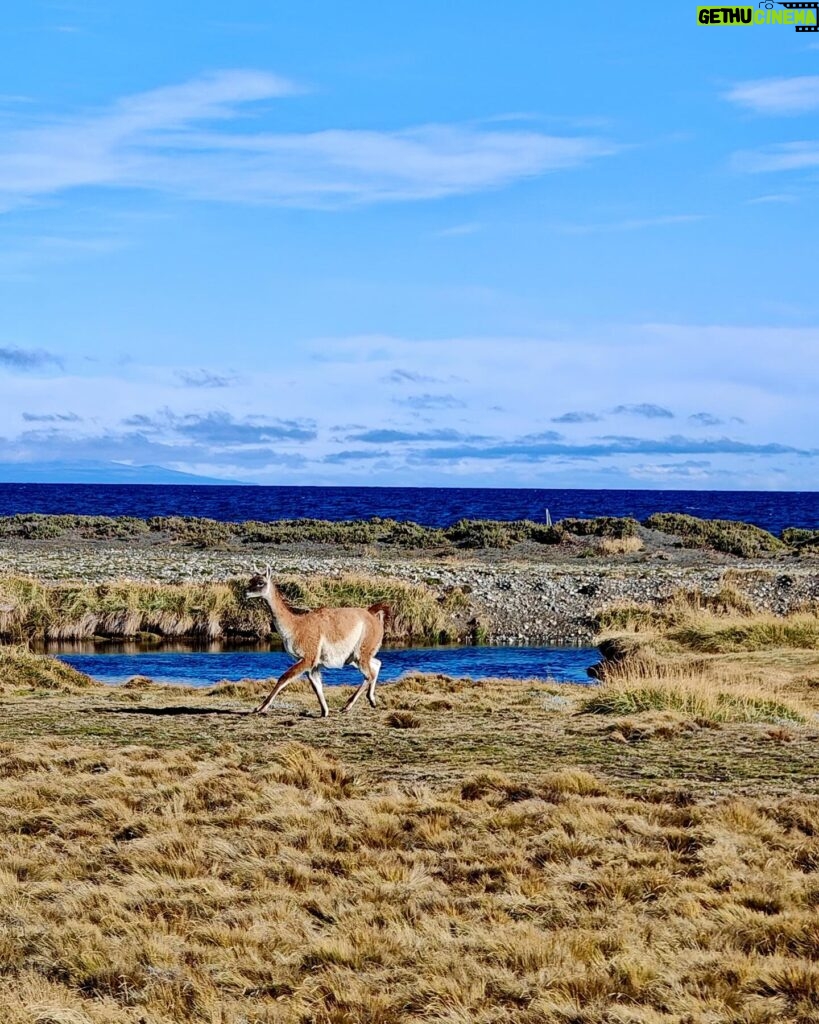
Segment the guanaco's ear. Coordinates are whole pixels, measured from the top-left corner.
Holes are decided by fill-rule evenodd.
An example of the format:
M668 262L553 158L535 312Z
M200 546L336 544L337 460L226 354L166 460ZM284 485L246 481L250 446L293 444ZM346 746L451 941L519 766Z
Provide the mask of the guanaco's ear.
M266 566L265 577L268 581L272 580L273 573L272 568L269 563Z

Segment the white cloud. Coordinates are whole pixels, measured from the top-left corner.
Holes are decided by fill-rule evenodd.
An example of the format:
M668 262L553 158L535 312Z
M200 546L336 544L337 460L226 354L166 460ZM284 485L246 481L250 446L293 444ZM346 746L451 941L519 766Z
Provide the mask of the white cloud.
M724 95L728 100L760 114L779 115L792 115L806 113L819 109L819 76L813 75L752 80L738 83Z
M774 145L766 148L739 151L732 156L732 163L735 169L748 172L766 172L808 169L819 166L819 141L798 141Z
M18 373L0 412L0 460L106 457L263 482L342 482L351 475L370 482L426 483L451 477L483 485L550 481L568 459L577 484L591 472L638 473L641 480L664 479L687 460L708 458L731 486L773 486L772 466L785 472L776 484L806 489L819 486L819 459L799 453L816 450L819 420L815 397L819 384L819 329L670 324L599 325L592 328L566 328L530 337L345 337L314 342L324 359L320 363L302 350L300 364L248 376L241 388L179 387L180 376L193 371L179 366L88 366L81 375ZM232 372L228 363L204 367L195 380L227 379ZM638 413L627 420L600 423L608 410L619 405ZM354 409L356 436L340 438L336 424L347 422ZM656 407L672 407L677 419L645 414ZM341 456L340 452L382 451L384 458ZM309 408L316 422L301 419ZM364 359L377 347L378 359Z
M319 206L390 200L426 199L493 188L550 171L574 166L615 151L613 144L592 137L548 135L532 130L491 130L469 125L429 124L388 131L344 129L281 133L244 129L229 131L223 125L247 114L248 105L298 93L294 83L264 72L235 70L221 72L121 99L108 109L24 126L8 133L0 146L0 208L77 187L140 188L204 199Z

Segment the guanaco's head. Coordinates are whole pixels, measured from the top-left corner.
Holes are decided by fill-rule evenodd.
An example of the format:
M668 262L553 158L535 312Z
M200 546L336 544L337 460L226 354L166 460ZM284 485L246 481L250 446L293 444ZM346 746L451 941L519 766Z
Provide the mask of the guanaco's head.
M272 571L269 565L263 573L254 567L254 574L249 581L246 593L246 598L265 598L272 584Z

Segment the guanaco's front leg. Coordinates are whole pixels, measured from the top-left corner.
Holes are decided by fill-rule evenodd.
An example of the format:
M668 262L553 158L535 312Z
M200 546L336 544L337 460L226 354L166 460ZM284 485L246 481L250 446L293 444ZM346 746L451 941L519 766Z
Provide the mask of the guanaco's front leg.
M279 679L270 693L257 708L250 712L250 714L264 714L272 702L278 695L291 681L299 676L308 669L308 663L306 659L301 659L287 670Z

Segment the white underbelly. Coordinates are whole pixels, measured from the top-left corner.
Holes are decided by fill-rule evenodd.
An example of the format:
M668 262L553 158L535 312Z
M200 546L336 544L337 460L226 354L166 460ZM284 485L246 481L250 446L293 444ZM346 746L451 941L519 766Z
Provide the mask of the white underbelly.
M356 660L357 650L361 635L361 629L357 629L351 635L333 643L326 640L322 641L319 656L320 665L327 668L340 668L349 663Z

